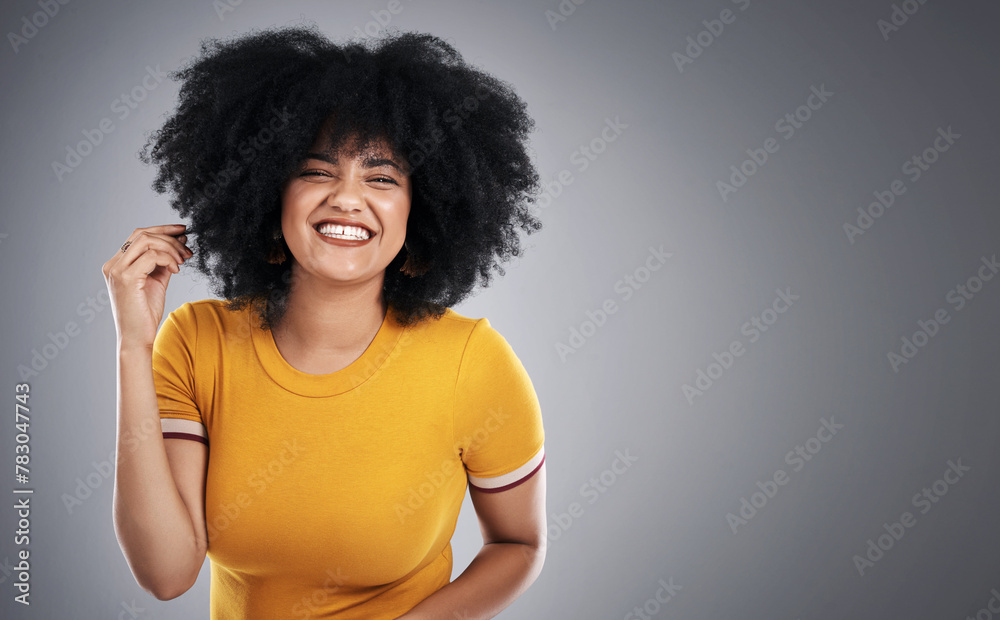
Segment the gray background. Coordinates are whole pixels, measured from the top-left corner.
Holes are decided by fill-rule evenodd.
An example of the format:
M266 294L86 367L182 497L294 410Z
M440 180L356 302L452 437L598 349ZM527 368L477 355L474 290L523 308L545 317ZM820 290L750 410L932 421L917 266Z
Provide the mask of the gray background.
M501 618L621 618L643 604L656 618L965 618L987 608L1000 581L997 520L1000 485L996 391L1000 279L987 280L960 310L947 297L1000 249L997 228L999 6L994 1L895 3L916 12L885 38L877 22L891 19L893 2L730 2L585 2L552 28L544 13L558 2L404 2L387 27L431 32L452 41L465 57L516 86L538 123L533 143L540 172L552 189L541 214L544 231L527 238L528 252L488 289L455 309L466 316L487 317L514 347L534 381L545 415L550 549L540 578ZM115 448L115 331L100 267L134 228L181 221L149 187L154 174L135 154L176 103L177 83L163 81L123 120L110 108L117 97L142 83L147 65L171 71L196 52L200 39L311 19L335 39L356 36L389 2L244 2L220 16L210 0L155 2L71 1L21 47L2 49L3 171L0 264L3 280L3 368L9 409L21 366L55 342L31 384L31 609L15 604L9 563L0 574L0 614L7 618L207 618L209 562L194 589L170 602L158 602L136 586L117 543L111 519L112 483L103 465ZM116 128L60 182L51 166L106 116ZM723 199L716 185L770 137L780 146L740 189ZM851 243L843 228L898 178L908 190ZM479 534L468 498L453 541L456 577L479 549ZM861 575L854 560L908 510L916 522ZM889 357L942 307L949 317L908 362L893 370ZM950 127L960 136L915 182L901 167ZM191 269L170 282L166 310L213 295ZM771 307L779 288L800 296L754 343L742 325ZM726 8L736 18L681 70L674 59ZM774 124L806 103L812 86L833 93L790 138ZM619 308L563 359L556 349L610 298ZM599 138L608 117L627 125L583 171L573 152ZM944 495L924 515L911 498L935 484L958 459L969 471L936 487ZM40 5L19 0L3 4L3 33L19 31ZM0 513L0 559L14 560L12 498ZM639 459L596 494L590 481L612 467L618 450ZM15 433L12 413L3 417L0 463L11 476ZM734 531L726 515L738 515L742 499L767 502ZM63 500L90 476L97 488L70 512ZM735 340L745 347L729 368L708 367ZM797 472L785 454L806 445L820 450ZM788 477L773 497L753 494L780 468ZM657 271L642 273L651 245L672 254ZM701 396L685 397L701 369L718 377ZM826 443L812 441L824 419L844 426ZM666 604L652 603L661 579L680 587ZM645 281L626 300L621 278L637 272ZM71 320L80 331L59 339ZM573 183L556 187L564 169Z

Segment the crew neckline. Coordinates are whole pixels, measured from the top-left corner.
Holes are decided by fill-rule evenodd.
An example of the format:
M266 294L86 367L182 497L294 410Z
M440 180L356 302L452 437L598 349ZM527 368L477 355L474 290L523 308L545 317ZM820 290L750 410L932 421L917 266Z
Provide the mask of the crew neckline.
M369 379L389 356L398 342L405 328L397 323L394 310L390 304L373 340L359 358L346 367L333 373L318 375L303 372L295 368L282 357L270 330L261 330L254 313L250 312L247 317L256 354L265 371L279 386L293 393L310 397L324 397L337 395L355 388Z

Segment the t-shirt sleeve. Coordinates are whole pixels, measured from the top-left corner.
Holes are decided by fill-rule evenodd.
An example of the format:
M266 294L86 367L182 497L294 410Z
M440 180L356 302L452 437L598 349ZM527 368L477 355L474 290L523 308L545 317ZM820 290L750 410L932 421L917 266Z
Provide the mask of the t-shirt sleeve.
M157 333L153 344L152 366L156 396L164 438L178 438L199 441L208 445L208 436L205 424L196 402L195 384L196 318L193 306L189 301L169 314Z
M490 324L486 318L477 321L468 339L460 366L456 386L454 420L455 442L460 451L470 485L483 492L499 492L518 486L536 473L544 462L544 431L539 401L527 372L509 344Z

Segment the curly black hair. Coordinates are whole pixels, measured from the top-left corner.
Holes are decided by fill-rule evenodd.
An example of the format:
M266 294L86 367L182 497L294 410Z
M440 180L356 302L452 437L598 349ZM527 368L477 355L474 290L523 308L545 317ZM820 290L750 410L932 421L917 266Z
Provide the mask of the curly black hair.
M192 220L187 231L196 269L210 277L214 295L223 297L232 311L254 304L263 329L271 329L284 314L291 278L291 261L272 265L266 258L280 226L282 184L298 167L321 130L335 153L360 153L377 141L388 145L410 170L412 195L406 242L417 263L430 269L415 278L398 271L407 256L404 248L385 271L383 294L404 325L436 317L471 294L477 285L489 286L493 269L505 274L501 263L521 254L519 228L530 235L542 226L529 209L539 190L539 176L528 153L527 138L534 125L524 102L507 83L467 63L451 44L431 34L393 31L379 38L335 44L313 25L257 30L228 40L204 39L199 57L169 74L181 83L178 107L160 129L152 133L138 155L143 162L159 166L152 187L158 194L171 191L171 207Z

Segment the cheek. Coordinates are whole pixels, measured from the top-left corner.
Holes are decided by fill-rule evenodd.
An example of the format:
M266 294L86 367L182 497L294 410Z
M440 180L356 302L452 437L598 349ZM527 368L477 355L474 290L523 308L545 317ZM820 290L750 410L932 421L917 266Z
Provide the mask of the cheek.
M383 211L383 221L389 236L401 246L406 236L408 218L410 211L410 204L409 199L404 197L403 199L387 203Z
M282 194L281 201L281 219L283 227L286 231L290 232L298 226L304 218L307 218L310 211L308 197L305 192L288 189Z

